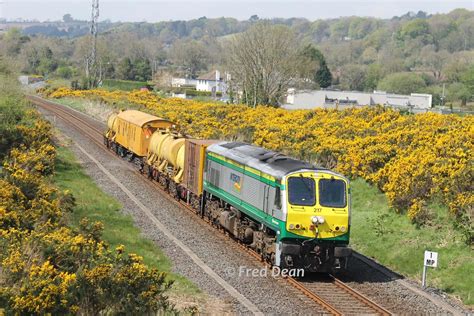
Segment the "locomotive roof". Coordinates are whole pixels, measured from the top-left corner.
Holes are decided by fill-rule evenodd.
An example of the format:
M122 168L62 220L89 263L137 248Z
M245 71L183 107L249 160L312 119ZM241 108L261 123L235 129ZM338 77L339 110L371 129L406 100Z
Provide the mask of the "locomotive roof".
M212 145L208 147L208 151L218 154L242 164L261 171L278 179L280 179L287 174L291 172L303 169L324 170L326 169L317 167L312 164L286 156L280 153L245 143L239 142L220 142L222 143Z
M150 114L135 110L126 110L119 113L118 117L126 121L138 126L143 127L145 124L155 122L166 122L172 125L173 123L165 119L154 116Z

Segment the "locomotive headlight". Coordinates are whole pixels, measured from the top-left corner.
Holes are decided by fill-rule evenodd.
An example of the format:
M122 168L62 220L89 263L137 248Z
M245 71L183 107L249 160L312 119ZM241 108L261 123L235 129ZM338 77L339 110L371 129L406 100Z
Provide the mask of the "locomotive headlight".
M323 216L313 216L312 219L312 223L316 225L321 224L322 224L326 221L325 220Z
M347 231L346 230L346 227L345 226L341 226L340 230L343 232Z

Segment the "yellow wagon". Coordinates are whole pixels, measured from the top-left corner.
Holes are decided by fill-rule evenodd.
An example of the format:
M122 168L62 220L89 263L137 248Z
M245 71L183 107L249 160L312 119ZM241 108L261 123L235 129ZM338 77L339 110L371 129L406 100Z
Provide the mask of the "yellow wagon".
M151 137L156 130L161 129L173 128L174 123L162 118L157 117L146 113L135 110L127 110L119 113L111 115L108 120L108 130L105 136L108 141L119 145L135 155L141 157L147 156L148 149Z

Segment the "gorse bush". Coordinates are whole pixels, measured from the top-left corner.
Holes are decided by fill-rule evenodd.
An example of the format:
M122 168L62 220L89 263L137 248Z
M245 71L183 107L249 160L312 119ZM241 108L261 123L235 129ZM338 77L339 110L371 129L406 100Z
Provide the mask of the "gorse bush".
M474 116L443 115L431 113L415 115L404 115L394 110L378 107L338 111L322 109L290 111L266 107L251 108L241 105L224 105L198 102L174 98L162 98L149 91L134 91L130 92L97 90L77 91L61 88L53 91L45 91L46 95L53 98L72 97L92 98L113 105L128 102L142 106L145 110L178 123L186 133L195 137L248 141L267 148L280 151L336 170L350 177L362 177L375 185L386 194L392 207L399 211L407 211L407 215L415 222L422 224L427 217L426 204L434 199L440 199L465 228L468 242L472 243L472 220L474 209L474 163L472 155L474 148Z
M103 226L100 222L91 223L87 219L83 219L78 229L69 228L66 214L74 210L74 197L68 192L61 192L51 184L49 176L53 173L56 152L52 142L51 126L35 112L16 108L9 96L1 95L0 100L1 114L7 114L11 108L18 116L1 127L13 136L2 142L3 167L0 171L0 305L7 314L84 314L88 315L109 314L142 314L162 312L175 313L165 294L173 283L166 280L166 274L146 266L140 256L125 253L123 245L111 250L101 237ZM22 96L15 96L18 101Z

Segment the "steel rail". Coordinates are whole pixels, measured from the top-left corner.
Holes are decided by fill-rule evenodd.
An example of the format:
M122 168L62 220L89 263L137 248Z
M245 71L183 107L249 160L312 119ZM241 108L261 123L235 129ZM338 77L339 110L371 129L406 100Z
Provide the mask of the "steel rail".
M392 315L392 313L387 310L364 295L354 289L334 276L330 275L334 284L354 297L359 301L370 307L374 310L381 315Z
M114 157L119 157L111 151L104 148L103 139L103 131L94 126L82 118L78 117L76 112L64 106L36 96L27 96L28 99L35 104L59 116L60 118L74 126L81 132L85 134L97 145L102 148L109 154ZM202 217L189 205L183 201L177 200L170 195L159 183L152 181L145 181L159 190L165 198L179 206L186 208L191 213L199 219L208 224L215 227L221 234L232 240L237 242L236 245L253 257L260 263L269 266L269 264L262 260L261 256L256 252L240 242L221 228L216 227L209 221ZM291 285L331 314L339 316L345 314L319 295L303 284L305 283L291 277L285 277L284 279ZM392 315L392 313L335 277L330 274L331 282L358 301L380 315ZM137 173L148 180L145 174L140 172L134 168ZM94 134L87 130L93 130ZM78 113L85 116L85 114L78 112Z
M338 309L318 295L309 289L302 283L291 277L289 277L285 279L294 287L299 290L306 296L312 300L316 302L330 313L336 316L340 316L344 314L338 310Z

